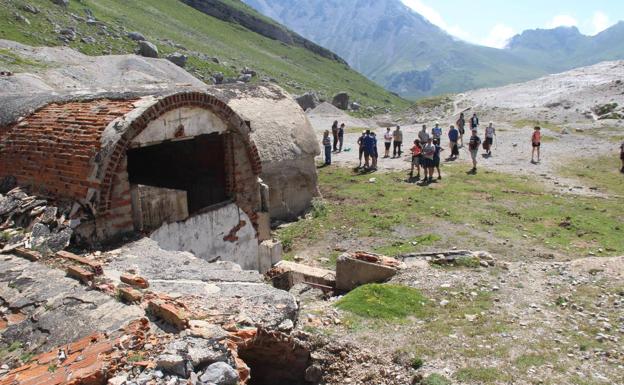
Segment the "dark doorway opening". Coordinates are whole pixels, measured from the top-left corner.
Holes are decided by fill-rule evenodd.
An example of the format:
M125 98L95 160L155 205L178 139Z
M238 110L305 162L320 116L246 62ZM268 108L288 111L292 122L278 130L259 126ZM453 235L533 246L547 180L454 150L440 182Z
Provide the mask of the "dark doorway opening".
M249 385L309 385L305 378L306 370L310 364L310 353L307 349L288 337L275 335L271 333L260 330L255 338L243 344L238 346L238 355L250 369L250 377Z
M186 191L188 204L188 213L191 214L209 206L226 201L229 198L226 191L226 181L224 139L224 135L215 134L199 135L191 139L164 142L159 144L128 150L127 155L129 180L131 184L144 185Z

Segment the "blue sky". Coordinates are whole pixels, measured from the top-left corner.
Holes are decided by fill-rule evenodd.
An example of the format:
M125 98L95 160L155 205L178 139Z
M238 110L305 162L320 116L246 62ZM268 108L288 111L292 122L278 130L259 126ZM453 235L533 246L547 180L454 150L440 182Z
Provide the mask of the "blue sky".
M563 25L569 26L574 25L583 33L587 35L593 35L624 19L624 0L524 0L520 1L486 0L401 0L405 4L453 35L469 42L501 48L510 37L527 29L542 28L552 28Z

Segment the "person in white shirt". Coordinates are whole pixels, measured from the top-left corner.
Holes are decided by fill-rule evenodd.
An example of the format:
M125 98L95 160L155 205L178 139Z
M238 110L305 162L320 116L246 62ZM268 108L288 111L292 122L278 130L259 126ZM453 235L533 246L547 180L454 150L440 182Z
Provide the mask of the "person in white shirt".
M494 137L496 136L496 132L492 122L491 121L487 127L486 126L485 132L485 136L484 149L486 150L488 158L490 155L491 157L491 148L494 141Z
M390 156L389 154L392 143L393 138L393 134L390 127L388 127L386 132L384 135L384 141L385 149L384 158L388 158Z

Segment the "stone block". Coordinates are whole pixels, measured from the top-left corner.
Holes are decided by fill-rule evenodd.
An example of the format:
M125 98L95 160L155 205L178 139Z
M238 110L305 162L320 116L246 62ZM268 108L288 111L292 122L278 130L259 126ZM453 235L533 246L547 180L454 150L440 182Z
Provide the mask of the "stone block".
M153 315L161 319L165 322L173 326L179 330L183 330L187 328L188 324L188 319L185 313L185 310L173 304L160 300L153 300L148 303L147 311Z
M148 280L142 277L141 276L125 273L120 276L120 280L124 283L125 283L135 288L144 289L148 288L149 284Z
M281 242L274 240L265 240L259 245L258 254L258 260L259 272L263 274L270 270L273 265L279 262L282 258L283 250Z
M17 247L13 252L18 256L24 258L33 262L37 261L42 258L41 254L40 253L36 251L21 247Z
M268 274L272 278L274 286L284 290L288 290L295 285L304 282L322 285L330 287L334 287L336 283L336 274L331 270L317 268L288 261L280 261L275 266Z
M94 277L94 273L86 270L77 266L69 266L66 271L68 276L77 279L83 283L88 283L89 281L93 281Z
M120 287L118 290L119 294L123 300L124 300L131 303L140 302L142 298L142 293L139 291L135 289L128 287Z
M92 270L95 275L103 275L103 269L101 264L83 257L81 257L70 252L64 251L59 251L55 253L56 257L67 259L71 261L76 262L82 265L88 266Z
M386 281L396 274L398 267L392 266L376 261L370 261L374 259L360 259L348 253L344 253L338 258L336 266L336 289L342 291L349 291L359 286L370 283L378 283Z

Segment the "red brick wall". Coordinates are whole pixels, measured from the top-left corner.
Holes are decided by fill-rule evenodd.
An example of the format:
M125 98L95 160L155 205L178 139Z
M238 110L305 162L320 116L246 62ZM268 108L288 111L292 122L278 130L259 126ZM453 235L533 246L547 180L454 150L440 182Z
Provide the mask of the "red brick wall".
M102 99L85 102L73 102L62 104L49 104L23 120L3 131L0 140L0 177L11 175L16 177L19 185L32 187L33 191L45 195L78 200L85 199L88 187L99 188L98 184L87 180L92 168L91 160L100 148L100 137L102 132L110 122L134 109L133 100L115 101Z

